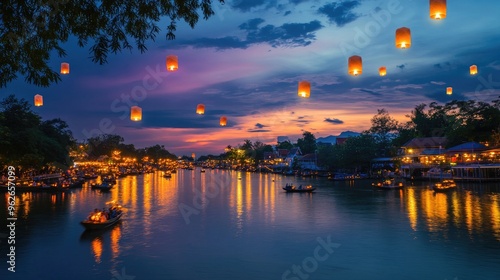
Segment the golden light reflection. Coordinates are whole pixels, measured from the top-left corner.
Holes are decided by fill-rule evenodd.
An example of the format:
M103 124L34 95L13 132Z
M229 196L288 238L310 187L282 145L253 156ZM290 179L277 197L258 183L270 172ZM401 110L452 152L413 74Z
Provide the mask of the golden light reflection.
M495 237L499 242L500 240L500 208L498 196L497 197L493 197L491 208L491 221L493 233Z
M121 228L120 226L116 226L112 229L111 234L111 244L112 258L114 259L118 257L119 255L120 248L119 243L121 236Z
M96 263L101 263L101 258L103 250L103 243L100 237L99 237L92 239L91 246L92 251Z
M407 210L411 228L415 231L417 230L418 213L417 200L414 189L408 189L407 192Z
M242 216L243 214L243 197L242 184L242 180L237 179L236 196L236 223L238 230L241 230L243 226ZM241 172L237 172L237 178L241 178Z
M146 236L151 235L152 221L151 208L153 196L152 195L152 185L151 174L146 174L149 176L144 176L143 179L143 202L142 204L144 209L143 212L143 218L144 232ZM137 180L134 181L137 183Z

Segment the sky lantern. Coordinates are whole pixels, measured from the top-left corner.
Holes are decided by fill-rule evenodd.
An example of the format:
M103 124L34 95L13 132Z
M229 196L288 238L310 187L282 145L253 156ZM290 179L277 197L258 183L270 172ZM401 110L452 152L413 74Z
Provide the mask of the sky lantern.
M470 68L470 74L472 75L476 75L478 72L477 66L475 65L471 65Z
M299 81L298 86L298 96L305 98L309 98L310 96L310 83L307 81Z
M221 117L220 118L220 126L226 126L227 124L227 117L223 116Z
M387 67L383 66L379 68L379 75L382 76L386 76L387 73L386 68Z
M34 106L37 106L38 107L43 105L43 96L38 94L37 93L34 97Z
M357 76L362 74L362 58L359 56L355 55L348 58L348 72L350 75Z
M411 34L410 29L405 27L402 27L396 30L396 34L395 43L397 48L405 49L410 48L411 44Z
M452 87L447 87L446 90L446 94L448 95L452 95L453 91Z
M70 68L69 63L63 62L62 64L61 62L61 66L60 73L63 74L69 74L70 72Z
M200 114L204 114L205 110L205 105L203 104L198 104L197 106L196 113L202 115Z
M435 20L439 20L447 18L446 17L446 0L430 0L430 18Z
M178 57L175 55L168 55L166 59L166 67L168 71L174 71L178 70Z
M142 119L142 109L140 107L136 106L132 106L131 109L130 117L132 121L141 121Z

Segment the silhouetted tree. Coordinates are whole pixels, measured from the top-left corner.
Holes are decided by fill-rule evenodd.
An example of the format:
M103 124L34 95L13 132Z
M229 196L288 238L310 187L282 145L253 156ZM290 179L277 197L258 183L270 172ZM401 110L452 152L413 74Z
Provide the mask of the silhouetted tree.
M79 47L90 45L90 56L93 62L103 64L107 62L108 52L117 53L123 50L134 50L133 44L142 53L147 50L146 42L155 38L161 30L157 23L165 17L170 21L166 27L166 39L175 39L176 26L178 21L186 21L193 29L198 21L201 13L204 19L208 19L214 13L211 0L190 0L182 1L158 0L154 1L134 0L96 1L66 0L6 0L0 2L0 62L0 87L5 87L7 83L17 78L18 73L24 75L27 82L40 86L46 87L61 80L59 74L47 64L52 54L56 54L60 57L66 56L66 52L62 46L71 38L75 38ZM224 4L223 0L217 1Z
M297 145L300 149L303 154L313 153L315 152L317 148L316 143L316 139L314 135L310 132L306 131L303 133L303 137L298 139L297 141Z

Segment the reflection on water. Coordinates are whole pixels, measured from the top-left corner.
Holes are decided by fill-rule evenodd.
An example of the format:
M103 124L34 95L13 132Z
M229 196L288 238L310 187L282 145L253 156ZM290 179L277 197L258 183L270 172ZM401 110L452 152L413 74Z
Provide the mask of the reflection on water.
M479 263L485 268L477 278L488 278L500 262L497 251L500 247L500 193L493 187L472 186L447 193L434 193L428 183L419 182L402 190L374 191L370 181L331 182L325 179L306 179L265 174L220 170L207 170L204 174L196 170L180 170L169 178L163 178L161 172L121 178L110 192L93 191L88 184L67 193L23 193L16 196L16 214L20 217L17 235L20 241L17 253L29 270L20 270L21 279L42 279L35 271L47 272L52 263L63 264L67 272L79 275L81 279L112 279L126 267L127 273L142 279L280 279L285 270L309 257L317 245L317 238L331 236L332 242L343 244L327 260L318 264L317 271L309 279L402 279L411 274L416 279L475 278L475 266ZM103 231L85 232L79 223L95 208L101 208L113 200L121 204L125 212L121 223ZM303 184L311 183L318 188L315 193L286 193L281 189L286 183ZM186 222L179 209L181 203L194 210L189 216L190 224ZM401 273L378 275L376 271L392 271ZM393 266L387 265L387 259L395 260ZM52 252L50 259L46 258L47 250ZM5 220L6 207L0 218ZM8 199L6 195L1 197L2 203ZM439 262L438 256L447 261ZM454 244L451 250L446 244ZM0 260L5 261L4 253ZM422 272L421 267L429 268Z
M491 193L487 195L479 195L467 190L460 189L446 193L435 193L432 189L423 187L422 189L410 188L406 190L405 200L406 210L411 228L415 231L422 230L422 226L426 227L427 231L434 233L441 233L446 240L449 231L464 225L471 239L480 234L493 233L496 239L500 241L499 235L500 231L500 210L498 201L500 196L498 193ZM420 220L423 224L419 225Z
M95 238L91 241L91 246L92 252L94 256L96 264L97 263L101 263L101 258L103 250L103 243L101 238L100 236Z

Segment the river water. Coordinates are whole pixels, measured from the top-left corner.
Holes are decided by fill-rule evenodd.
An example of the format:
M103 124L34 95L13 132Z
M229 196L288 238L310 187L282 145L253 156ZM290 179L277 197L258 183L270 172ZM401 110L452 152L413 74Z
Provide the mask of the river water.
M1 268L0 279L104 279L108 280L201 279L500 279L500 193L498 184L468 185L459 184L459 189L448 193L433 193L429 182L416 182L402 190L373 190L369 180L332 182L325 179L284 177L275 175L222 170L208 170L204 173L197 170L180 170L169 179L163 178L161 172L122 178L110 193L91 190L87 182L82 189L74 189L67 193L17 193L16 203L15 254L15 273L8 271L7 256L9 251L6 226L0 229ZM113 200L119 202L125 210L123 221L108 230L88 234L79 223L95 208L101 208ZM281 187L290 182L301 184L312 184L318 188L314 193L285 193ZM2 221L7 221L7 206L0 214ZM0 205L6 205L7 194L1 195Z

